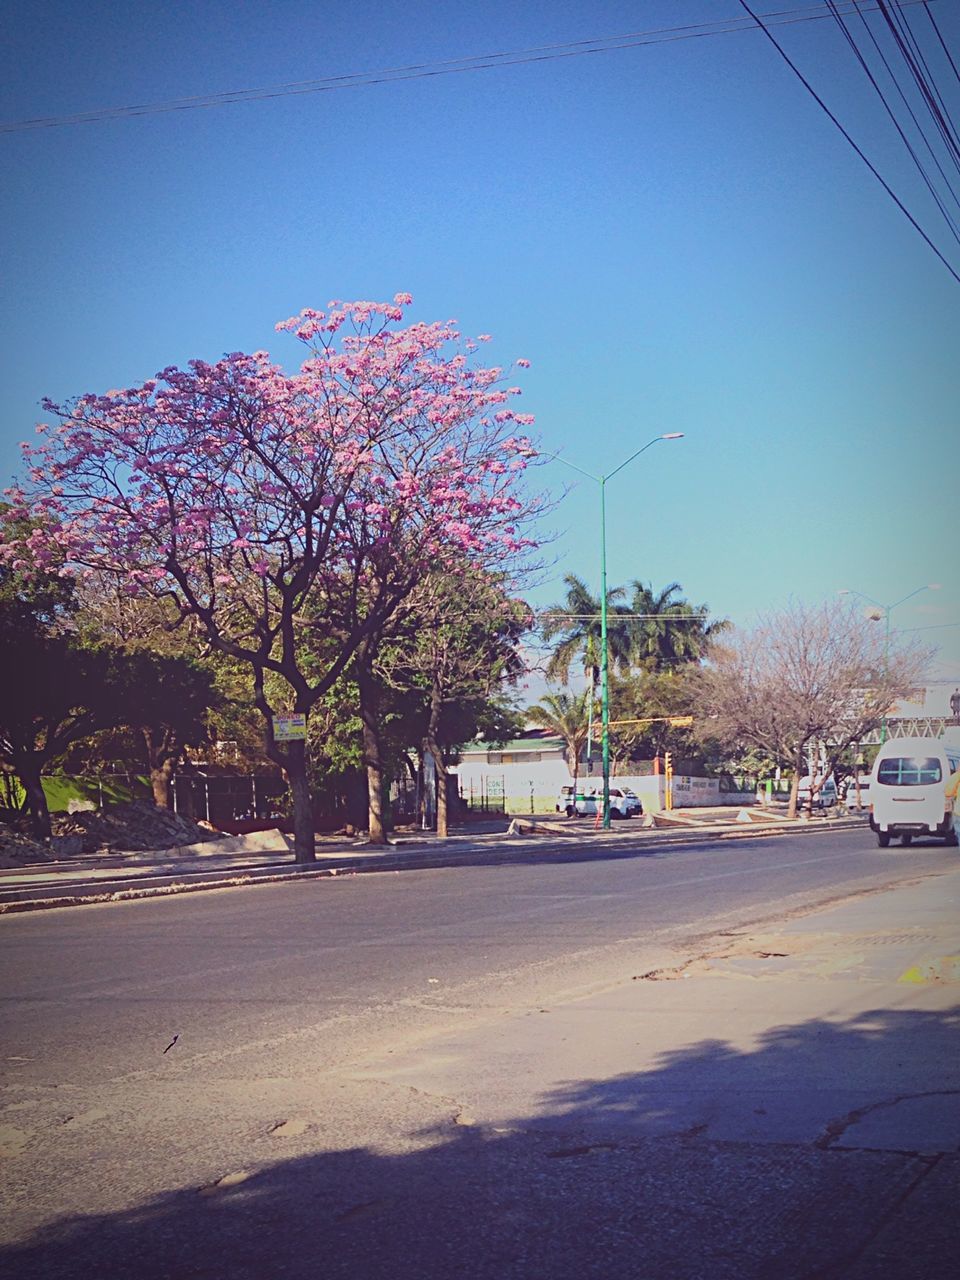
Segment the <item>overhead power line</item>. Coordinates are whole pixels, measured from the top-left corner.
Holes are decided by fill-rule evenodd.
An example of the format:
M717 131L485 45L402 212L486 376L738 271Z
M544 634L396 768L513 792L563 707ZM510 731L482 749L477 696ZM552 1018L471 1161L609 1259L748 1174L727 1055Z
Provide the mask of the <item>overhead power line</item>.
M954 210L949 207L947 197L938 191L935 179L917 153L884 90L871 69L866 56L857 43L854 34L847 26L845 20L837 11L835 15L838 26L879 98L913 162L956 240L960 243L960 235ZM956 210L960 211L957 193L937 155L933 142L928 138L891 64L865 16L860 12L862 27L908 114L915 130L922 140ZM950 156L947 162L957 168L955 157ZM831 0L831 8L837 8Z
M955 160L960 159L960 143L948 110L932 77L926 60L914 33L905 16L895 4L892 9L887 0L878 0L880 12L906 65L909 70L924 103L945 144Z
M739 0L741 6L752 19L774 47L779 55L850 145L904 215L952 276L960 285L960 275L890 186L816 90L788 55L771 30L763 15L757 14L745 0ZM879 7L885 6L885 0L879 0Z
M740 15L708 22L584 39L579 41L503 51L431 63L424 63L262 87L254 87L151 103L130 104L71 114L55 115L0 123L0 134L84 124L100 123L143 116L232 105L239 103L371 87L376 85L609 53L642 46L737 33L751 29L755 23ZM764 14L763 19L770 27L825 20L832 17L830 4L818 3ZM845 15L858 10L857 0L841 0L840 7ZM879 9L881 0L863 0L859 7L868 12ZM901 7L925 4L927 0L901 0Z
M627 611L621 612L618 608L615 613L609 615L618 620L623 619L664 619L672 621L702 622L709 621L703 616L693 614L671 613L639 613ZM545 610L530 610L532 615L556 621L600 620L601 616L600 612L584 614L570 613L547 609Z

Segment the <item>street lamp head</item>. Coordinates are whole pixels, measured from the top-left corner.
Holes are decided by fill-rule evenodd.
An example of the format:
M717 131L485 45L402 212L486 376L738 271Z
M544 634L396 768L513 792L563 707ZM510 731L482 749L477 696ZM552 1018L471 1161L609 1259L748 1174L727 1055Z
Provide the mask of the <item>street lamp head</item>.
M927 585L927 590L937 590L941 589L941 583L931 583Z
M660 439L667 440L671 440L676 439L683 438L684 434L685 433L676 432L672 433L668 433L661 435Z

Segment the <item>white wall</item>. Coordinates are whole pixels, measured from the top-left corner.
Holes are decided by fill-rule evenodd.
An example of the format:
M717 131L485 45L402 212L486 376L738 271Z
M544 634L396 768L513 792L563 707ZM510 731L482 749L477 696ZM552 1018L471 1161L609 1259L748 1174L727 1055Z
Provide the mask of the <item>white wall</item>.
M505 795L507 812L529 813L532 793L535 813L553 812L561 787L571 781L566 763L560 758L527 763L491 764L479 759L467 758L450 769L459 776L461 796L469 797L471 784L476 795L489 791L492 784L496 789L502 784Z
M527 763L490 764L478 757L464 759L450 770L459 776L461 794L469 798L471 783L476 795L503 788L506 811L522 814L531 812L531 794L535 813L553 813L561 787L573 783L566 762L559 758ZM673 777L673 809L749 803L754 797L735 794L721 793L718 779L681 775ZM611 784L631 788L639 796L646 812L656 813L664 809L665 781L662 775L618 775ZM602 788L601 776L595 772L589 776L580 774L579 786Z

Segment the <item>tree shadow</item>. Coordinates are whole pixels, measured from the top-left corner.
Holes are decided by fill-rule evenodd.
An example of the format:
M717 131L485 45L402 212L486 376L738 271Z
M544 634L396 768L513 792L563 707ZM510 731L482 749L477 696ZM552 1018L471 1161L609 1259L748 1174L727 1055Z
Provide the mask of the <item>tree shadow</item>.
M432 870L446 867L535 866L655 859L691 851L700 851L726 842L724 838L692 832L683 839L662 843L654 839L644 844L642 834L635 837L637 843L619 843L630 835L591 843L591 833L583 832L583 841L575 843L568 837L557 837L556 842L539 836L537 842L513 846L498 844L479 850L475 846L458 848L455 839L436 847L410 849L369 856L359 855L342 864L338 874L347 874L352 868L392 870L396 868ZM739 845L768 842L771 837L743 835L738 841ZM319 864L309 864L308 870L316 870Z
M491 1126L448 1122L425 1131L397 1135L391 1150L374 1146L318 1150L247 1169L217 1185L171 1189L118 1212L64 1216L22 1243L0 1250L0 1260L17 1280L118 1277L148 1280L346 1277L399 1280L662 1277L677 1280L808 1280L818 1277L928 1277L953 1270L958 1161L947 1140L924 1146L950 1102L954 1149L960 1132L956 1110L959 1006L944 1012L875 1010L844 1022L817 1020L776 1028L745 1050L719 1038L660 1055L653 1070L565 1083L540 1099L530 1114ZM763 1134L763 1116L777 1102L797 1110L796 1136ZM909 1106L923 1099L940 1107L939 1120ZM131 1153L128 1171L135 1186L145 1153ZM89 1179L117 1177L90 1157ZM902 1109L893 1130L869 1122L891 1116Z

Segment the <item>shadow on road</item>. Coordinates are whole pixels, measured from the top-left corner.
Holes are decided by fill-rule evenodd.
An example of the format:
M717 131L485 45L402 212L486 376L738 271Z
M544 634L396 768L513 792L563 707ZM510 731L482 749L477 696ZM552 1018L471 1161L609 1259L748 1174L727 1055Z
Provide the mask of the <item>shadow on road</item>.
M428 848L413 845L367 858L361 855L344 864L339 874L349 874L351 868L360 865L389 870L395 862L425 870L447 867L533 866L664 858L711 848L722 849L728 845L729 837L719 837L692 830L665 841L655 836L646 838L639 831L635 839L630 839L629 833L614 839L592 838L594 833L584 828L581 839L560 836L553 840L548 837L527 838L528 842L511 845L489 844L480 849L475 846L458 848L456 842ZM771 840L780 839L780 832L773 836L737 832L737 847L754 844L769 848ZM307 870L314 871L321 864L310 864Z
M958 1006L945 1013L879 1010L846 1022L816 1020L776 1029L745 1051L719 1038L661 1058L654 1071L569 1083L542 1100L537 1112L491 1130L456 1122L397 1138L397 1150L321 1149L239 1171L216 1186L173 1189L127 1211L62 1218L26 1244L0 1251L7 1273L18 1280L121 1277L149 1280L355 1277L359 1280L664 1277L673 1280L811 1280L815 1277L929 1277L953 1270L958 1160L927 1148L877 1149L857 1145L857 1129L869 1138L869 1120L922 1098L950 1107L956 1135ZM807 1139L786 1143L704 1139L709 1107L730 1104L756 1111L822 1094L861 1098ZM115 1165L101 1169L93 1148L84 1175L94 1187L111 1180L115 1200L125 1196ZM128 1152L129 1182L146 1182L150 1151ZM75 1169L63 1173L68 1184L82 1174Z

